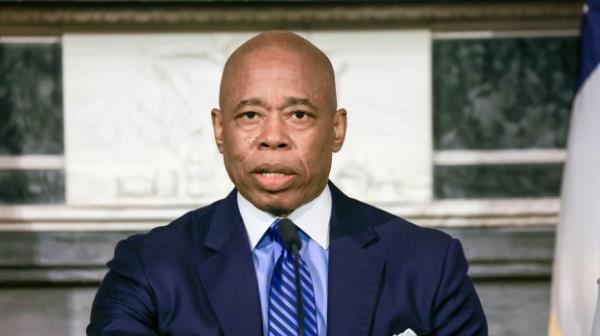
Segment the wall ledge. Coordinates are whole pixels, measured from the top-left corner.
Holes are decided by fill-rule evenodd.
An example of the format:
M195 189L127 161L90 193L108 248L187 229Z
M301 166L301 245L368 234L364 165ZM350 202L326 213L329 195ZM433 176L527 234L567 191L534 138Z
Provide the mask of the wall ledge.
M62 231L58 232L3 232L0 236L0 286L59 285L97 285L106 273L105 263L113 257L115 245L119 241L134 232L102 231L91 232ZM554 228L546 226L524 228L514 227L497 227L445 228L446 232L460 240L470 263L470 274L476 281L497 280L547 279L550 277L554 246Z

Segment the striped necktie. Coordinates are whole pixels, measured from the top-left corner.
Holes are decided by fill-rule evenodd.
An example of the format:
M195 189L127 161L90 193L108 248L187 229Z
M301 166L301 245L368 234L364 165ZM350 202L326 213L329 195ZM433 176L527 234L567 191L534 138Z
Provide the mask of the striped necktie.
M282 252L275 266L271 279L269 297L269 320L268 336L318 336L317 317L317 311L315 303L314 291L309 270L303 259L299 256L299 270L301 286L301 293L302 299L299 306L297 300L294 261L295 256L286 250L278 233L276 224L270 229L271 239L282 246ZM299 317L297 313L297 306L302 309L304 326L303 330L299 330Z

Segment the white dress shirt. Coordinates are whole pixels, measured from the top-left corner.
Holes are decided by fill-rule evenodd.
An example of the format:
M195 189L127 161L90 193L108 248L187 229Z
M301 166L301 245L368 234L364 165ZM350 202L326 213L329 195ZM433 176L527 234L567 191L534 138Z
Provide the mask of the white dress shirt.
M332 206L331 193L327 185L318 197L296 209L287 216L300 229L299 233L302 244L300 255L307 265L311 274L315 296L315 303L317 307L317 320L319 335L326 336L327 306L327 281L329 233L329 225ZM253 256L253 261L258 282L264 335L268 335L268 307L270 282L273 270L281 252L281 248L278 243L271 242L266 232L278 217L257 208L238 192L237 197L238 206L247 232Z

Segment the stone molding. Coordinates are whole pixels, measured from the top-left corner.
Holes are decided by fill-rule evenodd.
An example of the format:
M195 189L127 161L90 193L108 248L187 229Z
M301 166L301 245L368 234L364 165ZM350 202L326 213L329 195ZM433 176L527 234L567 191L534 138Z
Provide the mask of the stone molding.
M102 207L91 207L60 205L0 205L0 235L6 232L58 232L62 231L81 232L104 231L104 232L149 230L155 227L166 224L199 205L164 207L126 207L122 206ZM491 228L498 227L526 228L538 225L555 226L558 222L558 216L560 209L560 200L556 198L541 198L537 199L519 198L515 199L445 200L419 204L373 204L381 209L405 218L421 226L454 229L454 228L485 227Z
M45 285L63 285L88 284L97 285L106 272L105 263L113 257L114 248L118 241L139 231L97 231L91 232L59 231L57 232L3 232L0 236L0 287L32 284ZM523 228L489 228L485 227L461 228L448 228L442 229L461 241L470 264L470 274L475 280L480 281L504 279L548 279L551 274L555 229L547 226L538 226Z
M349 28L369 26L374 28L396 26L436 27L443 30L445 25L459 25L491 26L509 29L533 27L549 28L572 28L577 26L581 12L581 4L574 2L538 2L500 3L485 3L455 4L451 3L425 4L352 4L348 5L334 4L321 5L295 4L283 5L279 4L255 6L245 5L174 5L146 5L142 6L90 5L0 5L0 31L17 26L32 28L49 27L62 31L94 29L95 30L140 30L159 31L167 29L196 30L258 29L277 28L310 29Z

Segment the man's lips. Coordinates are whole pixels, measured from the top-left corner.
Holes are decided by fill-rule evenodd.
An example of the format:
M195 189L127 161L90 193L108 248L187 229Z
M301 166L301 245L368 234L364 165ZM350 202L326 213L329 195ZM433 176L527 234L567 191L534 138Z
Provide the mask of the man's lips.
M294 169L293 169L287 165L278 163L262 163L264 164L257 165L252 171L253 174L261 173L277 173L285 175L295 175L295 173Z
M291 184L292 180L294 179L295 173L291 168L285 165L277 164L262 164L252 170L252 175L261 188L270 191L276 191L284 189Z

